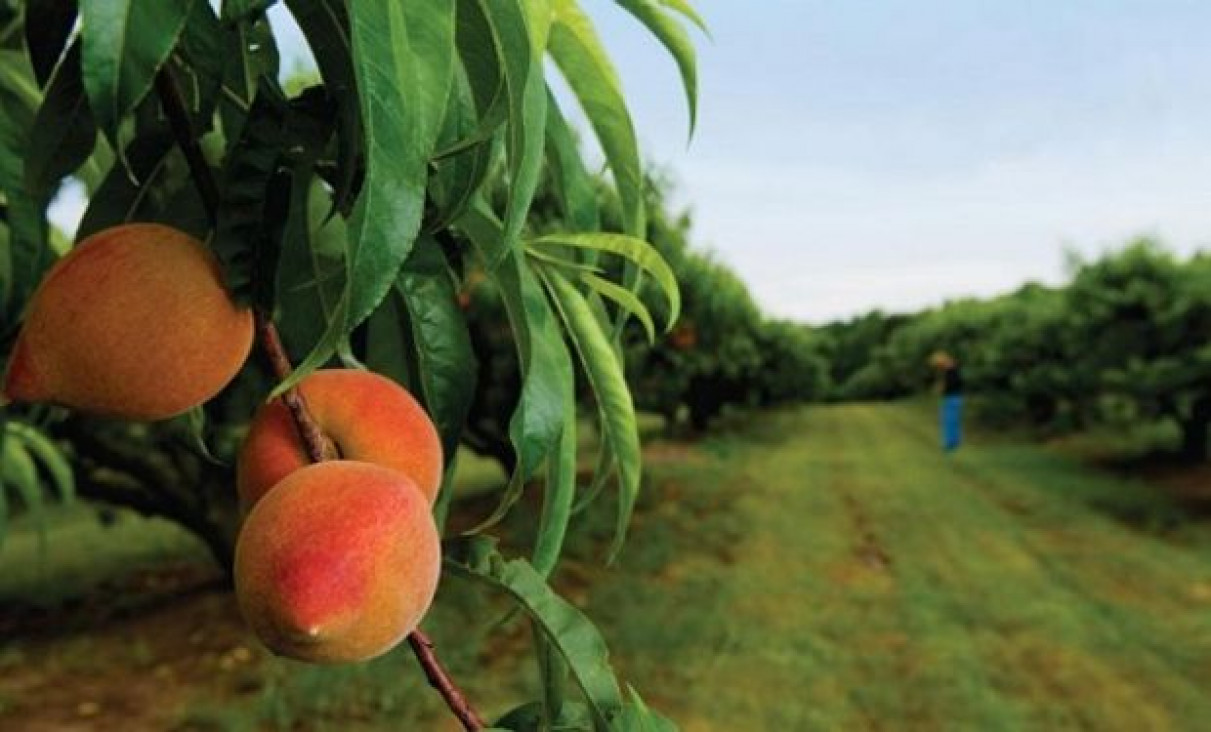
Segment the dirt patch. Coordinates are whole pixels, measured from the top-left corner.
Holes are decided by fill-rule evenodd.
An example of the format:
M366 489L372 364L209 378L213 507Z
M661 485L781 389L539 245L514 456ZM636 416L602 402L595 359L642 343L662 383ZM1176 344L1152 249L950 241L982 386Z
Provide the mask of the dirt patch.
M255 676L243 672L265 655L247 633L234 599L220 576L205 566L184 565L135 573L121 583L65 606L33 613L30 608L6 608L2 614L6 638L21 630L23 639L0 645L0 728L11 730L56 731L171 729L189 697L228 698L256 691Z
M881 544L875 532L868 515L860 503L850 493L844 493L843 502L853 527L854 534L857 538L854 548L854 555L866 568L877 571L887 571L891 569L892 563L891 557Z

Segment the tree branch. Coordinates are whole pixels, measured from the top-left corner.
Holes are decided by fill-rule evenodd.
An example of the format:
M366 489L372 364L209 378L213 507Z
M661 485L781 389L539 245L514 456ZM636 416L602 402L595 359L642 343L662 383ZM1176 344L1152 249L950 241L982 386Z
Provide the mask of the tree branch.
M219 188L196 140L184 101L170 73L164 68L156 76L156 89L170 126L189 167L194 182L212 224L216 224L220 201ZM446 703L468 732L484 729L486 725L467 701L438 659L432 641L418 629L408 636L408 641L430 683L442 696ZM312 461L319 462L336 456L336 450L307 410L304 398L296 387L283 394L283 401L290 410L296 426ZM271 318L265 314L257 313L257 328L261 345L279 379L284 379L291 373L292 367Z
M427 635L418 629L408 636L408 642L419 661L430 685L442 695L449 707L467 731L483 729L487 726L471 706L446 672L436 655L434 644Z

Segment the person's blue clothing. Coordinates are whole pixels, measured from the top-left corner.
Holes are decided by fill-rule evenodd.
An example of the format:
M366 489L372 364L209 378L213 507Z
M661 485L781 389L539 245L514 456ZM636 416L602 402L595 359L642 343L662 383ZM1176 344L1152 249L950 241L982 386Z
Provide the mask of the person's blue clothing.
M943 396L941 408L941 428L943 449L948 452L954 450L960 445L962 438L962 396L957 394Z

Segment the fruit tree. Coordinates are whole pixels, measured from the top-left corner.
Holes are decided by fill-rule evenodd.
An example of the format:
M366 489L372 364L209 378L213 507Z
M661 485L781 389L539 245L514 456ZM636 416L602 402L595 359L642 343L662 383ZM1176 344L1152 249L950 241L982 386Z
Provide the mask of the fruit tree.
M640 154L622 87L592 20L576 0L286 0L279 9L273 0L0 0L0 299L3 303L5 482L32 496L39 480L181 522L203 538L232 575L248 623L274 652L322 663L372 658L407 638L428 678L466 729L664 729L671 726L620 685L592 622L545 583L559 559L577 492L577 378L590 391L602 440L596 471L615 480L616 523L610 557L621 550L642 474L634 408L623 370L621 336L629 317L651 323L650 304L658 302L662 328L672 328L680 306L675 277L647 239ZM533 648L543 671L542 696L489 725L461 693L418 625L429 609L439 576L469 581L510 598L533 627ZM486 279L503 302L521 385L507 425L514 467L495 509L464 535L446 535L453 468L479 371L458 295L471 272ZM669 52L683 81L693 127L697 67L688 27L702 22L686 0L617 0ZM488 532L538 478L544 483L541 514L527 556L502 556ZM621 215L621 232L601 232L597 195L565 108L577 106L607 165ZM279 11L295 20L319 69L313 84L280 82ZM65 183L84 192L86 208L71 241L49 224L46 211ZM541 176L550 177L564 227L536 227L528 214ZM569 95L553 94L549 69L563 75Z

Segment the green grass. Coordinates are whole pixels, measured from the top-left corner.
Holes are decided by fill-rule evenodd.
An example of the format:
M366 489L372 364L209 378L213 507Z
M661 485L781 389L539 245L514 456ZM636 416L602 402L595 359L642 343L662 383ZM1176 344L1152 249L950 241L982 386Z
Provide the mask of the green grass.
M615 568L601 565L614 521L609 500L576 517L556 584L599 623L623 678L686 730L1047 729L1152 730L1201 728L1211 714L1211 525L1194 519L1154 487L1098 472L1057 451L983 435L950 457L936 450L932 409L920 404L818 407L731 419L714 435L695 443L652 441L646 451L645 484L626 549ZM367 665L330 670L268 658L243 669L251 692L235 698L197 689L179 711L179 730L303 729L308 730L430 729L449 720L404 648ZM29 527L17 527L0 553L0 599L46 585L46 567L70 587L142 562L204 554L173 528L128 517L105 530L81 511L57 518L43 570L34 570L38 542ZM536 692L524 623L496 626L504 607L458 582L445 582L429 624L450 670L489 717ZM492 463L463 457L459 463L460 496L475 497L503 479ZM538 496L530 495L501 529L512 546L532 528ZM644 431L654 439L660 426L653 421Z
M933 415L919 407L851 405L759 416L745 430L706 441L685 460L652 466L655 485L618 572L600 575L587 610L602 622L616 655L638 688L688 730L781 729L1196 729L1211 717L1211 547L1206 526L1187 522L1181 510L1149 486L1108 478L1064 457L1030 445L978 442L949 457L936 450Z
M185 560L210 561L202 543L179 526L162 519L148 519L126 510L113 511L109 523L101 522L96 506L81 502L67 506L51 505L44 509L45 535L34 516L26 515L10 521L4 543L0 545L0 604L19 601L41 605L50 605L81 596L106 581L120 578L135 568L144 568L165 562Z

